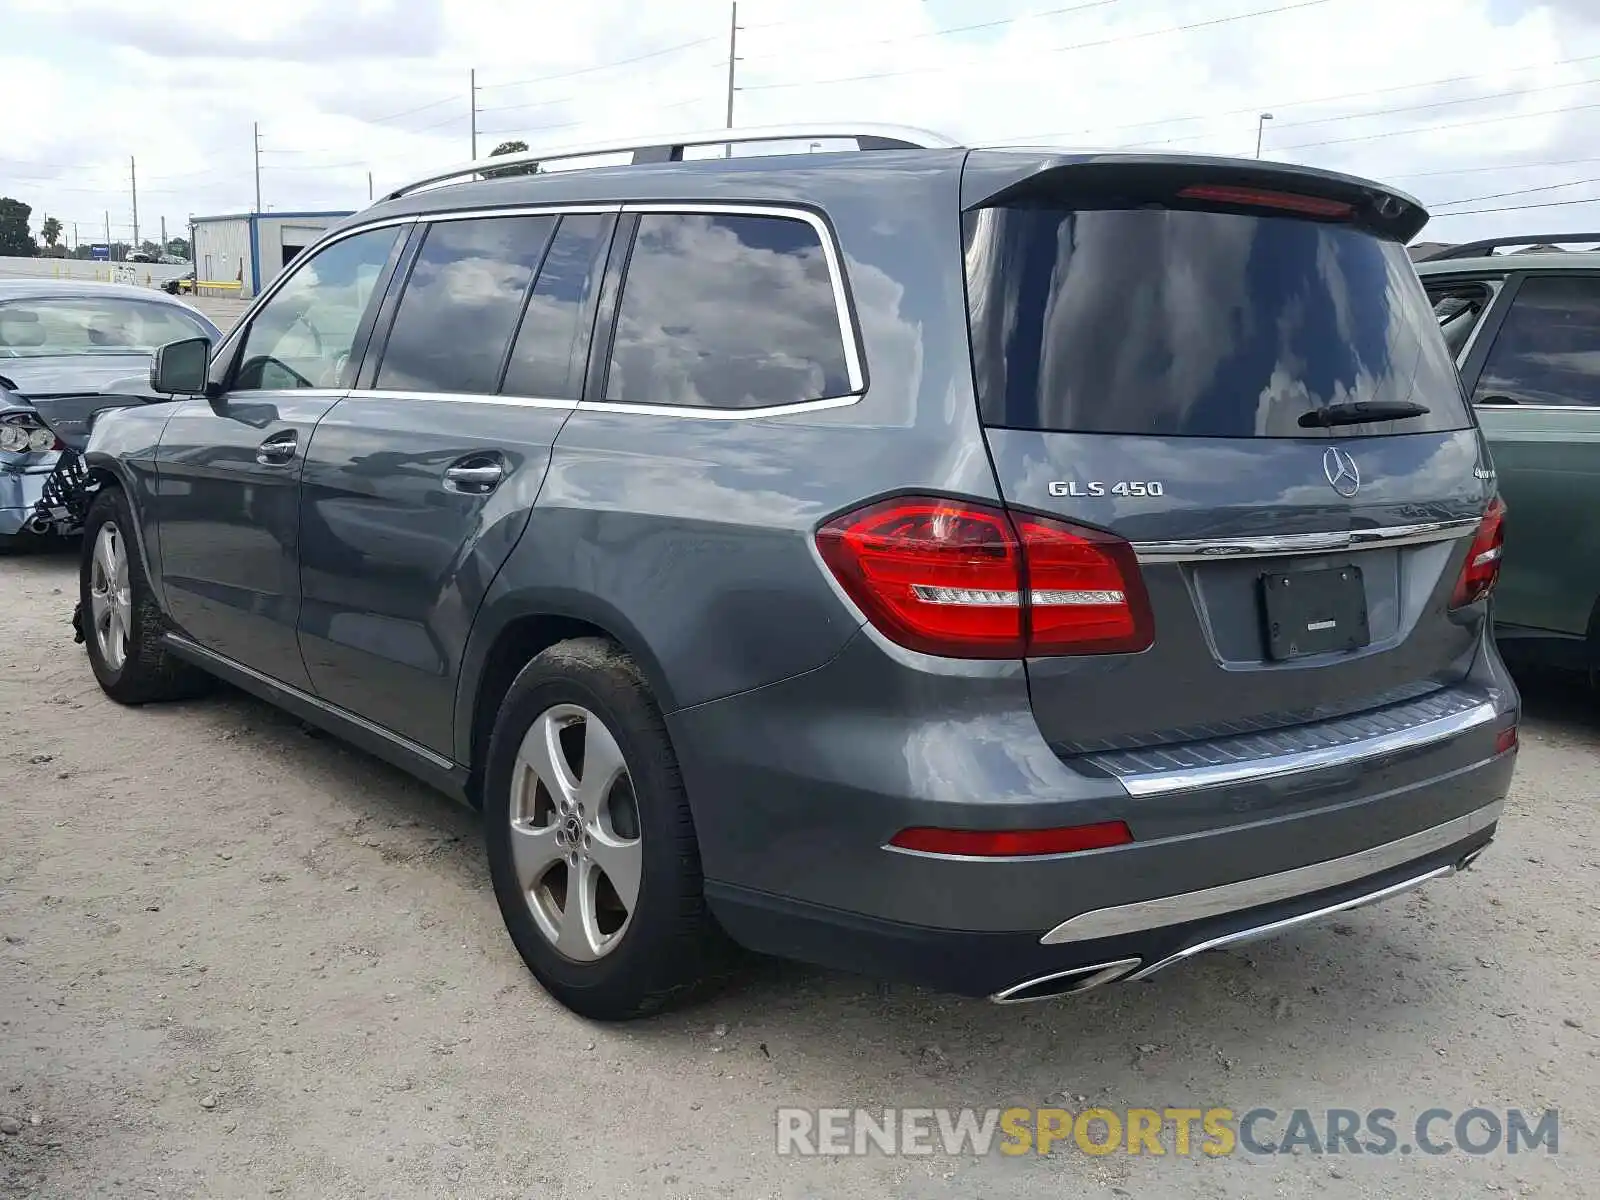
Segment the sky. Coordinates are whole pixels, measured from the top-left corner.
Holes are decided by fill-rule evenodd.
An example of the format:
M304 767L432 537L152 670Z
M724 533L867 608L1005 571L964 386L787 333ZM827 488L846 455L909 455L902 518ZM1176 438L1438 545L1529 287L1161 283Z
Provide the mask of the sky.
M742 0L733 116L736 125L853 120L920 125L974 145L1021 143L1254 155L1260 126L1264 157L1337 169L1378 179L1419 197L1434 214L1422 241L1600 229L1600 0ZM140 238L180 234L189 216L250 210L255 204L253 125L260 123L260 203L275 211L361 208L384 189L471 158L470 72L477 71L478 155L513 137L540 149L612 137L722 128L726 117L730 6L725 0L276 0L230 6L211 0L0 0L0 76L7 92L0 149L0 193L33 205L33 230L50 213L87 241L131 236L130 157L136 165Z

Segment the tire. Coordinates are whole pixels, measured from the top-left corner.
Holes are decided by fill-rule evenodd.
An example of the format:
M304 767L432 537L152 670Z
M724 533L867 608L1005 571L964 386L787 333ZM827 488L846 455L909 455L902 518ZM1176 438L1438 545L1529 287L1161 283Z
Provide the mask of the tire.
M708 913L692 817L664 721L635 661L614 644L598 637L564 640L537 656L518 674L503 702L491 737L484 779L484 826L491 879L509 935L530 970L550 994L574 1013L602 1022L639 1018L705 993L720 984L737 958L732 945ZM587 882L590 903L568 904L574 877ZM631 909L626 901L629 875L639 880ZM565 814L556 793L564 790L573 808ZM564 767L567 773L552 787L547 779ZM553 758L540 754L540 746L553 746Z
M105 487L96 495L85 522L80 563L80 606L85 644L91 667L103 691L115 701L129 705L194 697L210 690L212 677L173 655L160 642L169 624L152 596L136 538L132 535L134 520L126 495L118 487Z

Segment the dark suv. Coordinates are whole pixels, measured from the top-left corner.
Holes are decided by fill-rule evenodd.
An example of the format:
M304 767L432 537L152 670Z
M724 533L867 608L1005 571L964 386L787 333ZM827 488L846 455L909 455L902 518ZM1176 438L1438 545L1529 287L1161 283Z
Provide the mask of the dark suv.
M969 149L912 129L772 128L665 140L614 166L531 153L420 181L346 221L295 262L213 352L202 340L163 348L155 388L196 398L106 413L85 453L98 488L86 529L80 624L96 676L111 697L130 704L185 694L219 675L482 807L491 876L513 942L542 984L575 1011L604 1019L639 1015L721 974L733 945L1014 1002L1082 990L1400 893L1466 866L1492 838L1512 773L1519 701L1485 630L1503 527L1481 440L1405 244L1427 218L1412 199L1370 182L1308 169L1218 158ZM720 156L728 138L746 144L853 138L857 150Z

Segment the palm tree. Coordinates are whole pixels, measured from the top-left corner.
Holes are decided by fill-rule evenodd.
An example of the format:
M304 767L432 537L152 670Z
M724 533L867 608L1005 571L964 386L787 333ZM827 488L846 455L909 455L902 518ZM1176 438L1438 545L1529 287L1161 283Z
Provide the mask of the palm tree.
M42 223L41 230L41 236L47 247L53 250L61 236L63 231L63 227L60 221L54 217L46 217Z

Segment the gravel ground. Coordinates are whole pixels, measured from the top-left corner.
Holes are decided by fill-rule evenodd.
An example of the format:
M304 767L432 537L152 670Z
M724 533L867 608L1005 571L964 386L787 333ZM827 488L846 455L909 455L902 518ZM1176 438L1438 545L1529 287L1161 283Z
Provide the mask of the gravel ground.
M102 697L66 625L77 581L73 554L0 561L0 762L5 820L0 862L0 1194L51 1197L831 1197L1600 1195L1595 1147L1600 1013L1595 940L1600 854L1594 843L1600 704L1576 689L1533 686L1519 774L1498 844L1469 875L1289 938L1210 957L1142 985L1053 1004L1003 1008L791 965L760 964L718 1001L625 1028L590 1026L561 1010L530 981L501 927L481 859L477 819L400 774L240 694L132 711ZM1427 1107L1561 1108L1559 1155L1090 1157L1069 1148L1046 1157L780 1158L774 1151L777 1106L1017 1105L1396 1109L1403 1123Z

